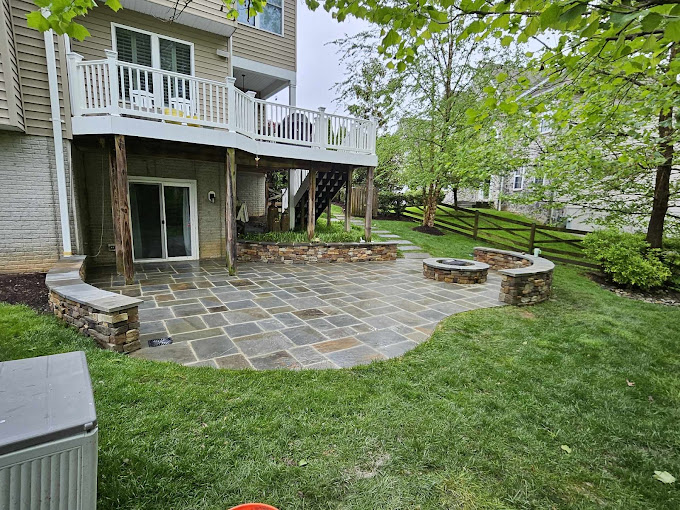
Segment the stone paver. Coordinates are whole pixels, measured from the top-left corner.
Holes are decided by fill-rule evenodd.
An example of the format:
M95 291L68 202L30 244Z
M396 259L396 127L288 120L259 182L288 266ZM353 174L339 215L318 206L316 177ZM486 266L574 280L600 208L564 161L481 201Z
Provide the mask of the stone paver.
M430 255L406 251L403 258L393 262L314 264L301 265L246 263L238 265L238 276L229 276L223 262L218 260L168 263L138 264L135 285L126 286L120 277L105 271L91 273L90 283L110 291L128 295L137 294L144 301L140 309L142 349L130 355L153 360L172 361L193 366L206 366L230 369L321 369L349 367L402 355L427 339L439 321L449 315L475 309L503 305L498 300L500 277L492 272L486 284L470 285L447 284L423 278L421 259ZM174 344L148 348L148 340L170 336Z

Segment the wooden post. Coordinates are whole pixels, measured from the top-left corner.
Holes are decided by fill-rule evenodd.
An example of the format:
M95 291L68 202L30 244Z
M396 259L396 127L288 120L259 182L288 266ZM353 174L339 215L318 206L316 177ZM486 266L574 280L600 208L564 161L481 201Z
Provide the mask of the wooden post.
M237 240L236 223L235 198L236 186L236 166L235 149L230 148L226 150L225 167L225 181L226 185L225 194L225 214L226 236L226 256L227 266L230 276L236 273Z
M120 223L119 207L118 184L116 166L116 156L115 143L108 143L109 173L109 177L112 215L115 247L116 265L117 274L124 275L123 254L123 249L121 236ZM104 179L106 175L102 175L101 178ZM101 146L105 147L104 142Z
M316 197L316 170L310 170L309 173L308 205L307 224L307 230L308 240L311 241L315 236L315 226L316 218L315 220Z
M119 219L118 224L120 232L122 251L123 272L127 286L134 282L134 269L132 247L132 238L129 211L127 162L125 139L124 135L115 135L116 182L117 192L118 211Z
M345 210L344 227L346 232L349 232L351 229L351 218L352 196L352 183L353 169L350 168L348 171L346 187L345 206Z
M479 212L477 209L475 212L474 220L473 235L473 239L477 240L478 236L479 216Z
M528 253L533 255L535 241L536 223L532 223L530 232L529 241L529 249Z
M330 194L327 198L327 227L330 228L331 224L331 199Z
M293 188L293 175L296 170L292 169L288 169L288 201L289 221L288 230L293 231L295 228L295 213L294 200L295 194Z
M374 179L374 167L367 167L366 194L367 192L366 201L365 226L365 238L366 242L371 242L371 236L372 215L373 205Z

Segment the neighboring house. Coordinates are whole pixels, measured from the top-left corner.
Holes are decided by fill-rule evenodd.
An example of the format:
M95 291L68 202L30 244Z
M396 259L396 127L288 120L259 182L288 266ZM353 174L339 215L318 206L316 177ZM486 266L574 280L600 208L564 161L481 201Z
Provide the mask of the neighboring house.
M102 5L80 20L92 35L82 42L27 28L26 15L36 4L23 0L0 0L0 205L0 272L46 270L61 254L86 254L93 265L119 264L131 250L134 261L195 259L226 256L226 227L235 212L227 207L227 179L235 165L235 195L252 216L265 216L265 172L278 169L290 171L290 199L297 209L290 223L304 221L309 180L306 170L318 172L316 194L319 214L329 193L336 192L353 168L376 166L374 122L329 114L323 110L296 109L296 1L270 0L263 13L249 20L242 11L238 21L227 20L221 0L195 0L176 16L172 0L122 0L124 9L116 13ZM266 101L274 94L288 88L289 105Z

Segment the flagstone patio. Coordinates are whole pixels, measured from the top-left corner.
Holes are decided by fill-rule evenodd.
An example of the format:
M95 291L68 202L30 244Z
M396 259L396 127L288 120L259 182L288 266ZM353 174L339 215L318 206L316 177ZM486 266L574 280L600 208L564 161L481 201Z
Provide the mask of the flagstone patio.
M130 355L152 360L171 361L187 365L203 365L221 368L290 369L314 369L348 367L399 356L427 340L438 322L449 315L469 310L502 305L498 298L501 277L489 273L488 283L473 285L448 284L423 278L421 260L401 259L393 262L343 263L294 265L251 263L240 263L237 276L229 276L223 261L211 260L192 262L137 264L136 285L125 286L122 278L105 269L90 274L89 282L103 289L141 298L144 302L140 307L140 326L142 349ZM148 340L170 336L173 344L148 348Z

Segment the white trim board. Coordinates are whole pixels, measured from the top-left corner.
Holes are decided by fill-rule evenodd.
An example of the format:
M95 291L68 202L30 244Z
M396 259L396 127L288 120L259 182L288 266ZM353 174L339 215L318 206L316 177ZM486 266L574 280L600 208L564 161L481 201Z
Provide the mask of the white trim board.
M229 37L236 31L237 21L228 20L224 12L224 22L214 21L185 11L176 18L173 22L206 31L223 36ZM123 7L133 11L149 15L162 20L168 20L173 9L170 7L166 7L147 0L120 0Z
M117 116L89 116L72 118L73 135L91 135L114 134L171 141L175 141L228 148L234 148L251 153L255 162L255 155L286 158L361 166L377 166L377 155L334 150L258 141L232 131L209 129Z

